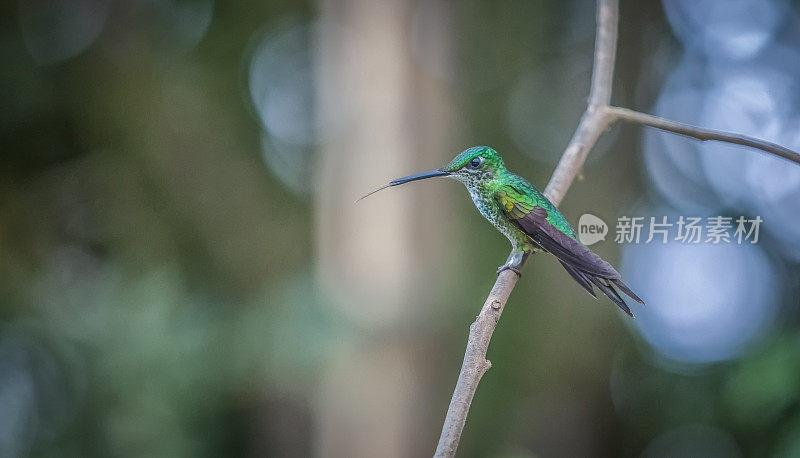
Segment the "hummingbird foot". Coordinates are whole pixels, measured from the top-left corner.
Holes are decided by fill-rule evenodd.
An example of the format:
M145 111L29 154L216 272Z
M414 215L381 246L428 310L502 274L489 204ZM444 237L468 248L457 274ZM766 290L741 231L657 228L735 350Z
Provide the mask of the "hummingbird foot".
M519 268L522 264L524 260L528 255L528 253L523 251L512 251L507 260L505 264L501 266L497 269L497 274L499 274L505 270L510 270L518 275L519 278L521 278L521 273Z
M502 272L506 270L510 270L516 274L520 279L521 277L521 272L515 267L510 266L506 264L504 264L497 269L497 273L498 275Z

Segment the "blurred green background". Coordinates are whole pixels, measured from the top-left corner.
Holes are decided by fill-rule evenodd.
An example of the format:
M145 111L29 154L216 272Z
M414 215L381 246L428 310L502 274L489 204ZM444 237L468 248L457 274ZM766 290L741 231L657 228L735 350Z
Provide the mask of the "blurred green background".
M468 146L489 144L501 153L510 168L543 189L586 104L594 39L593 1L320 0L316 2L189 0L23 0L0 4L0 456L426 456L433 452L462 359L467 332L508 252L508 242L478 215L460 184L434 180L384 192L354 206L355 198L392 178L434 168ZM706 144L619 125L603 137L561 206L573 225L587 211L612 223L621 215L761 215L765 220L759 244L745 247L621 246L609 239L591 248L617 266L648 304L631 321L607 300L594 301L551 258L537 255L529 262L495 333L488 355L493 365L477 391L460 447L460 456L800 456L800 346L798 296L800 174L793 165L740 148ZM614 103L710 127L730 129L800 148L800 4L786 0L716 1L622 1Z

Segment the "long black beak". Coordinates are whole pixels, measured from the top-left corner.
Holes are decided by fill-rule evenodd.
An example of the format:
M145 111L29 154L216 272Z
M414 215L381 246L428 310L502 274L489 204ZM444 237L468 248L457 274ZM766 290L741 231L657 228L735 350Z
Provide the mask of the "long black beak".
M437 177L440 177L450 175L450 172L436 169L396 179L392 181L388 184L374 190L358 199L357 202L375 193L388 187L395 186L414 181Z
M414 181L430 178L437 177L446 176L450 174L450 172L443 171L438 169L424 172L409 176L397 179L390 182L389 186L394 186Z

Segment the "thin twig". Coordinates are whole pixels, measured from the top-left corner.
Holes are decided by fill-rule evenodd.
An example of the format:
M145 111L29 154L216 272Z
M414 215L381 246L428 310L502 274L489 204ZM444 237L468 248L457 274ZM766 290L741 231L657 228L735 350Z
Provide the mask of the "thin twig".
M608 113L612 117L611 121L619 119L652 127L662 130L704 141L719 141L746 146L758 149L770 154L775 155L800 164L800 154L780 145L748 136L734 133L702 128L678 122L620 107L608 107Z
M587 154L609 122L606 110L610 101L617 37L618 0L598 0L596 37L593 74L588 107L548 184L545 193L554 204L558 205L583 164ZM519 277L510 270L504 270L499 275L496 282L475 321L471 326L466 350L460 373L447 413L435 455L437 457L451 457L455 455L473 396L483 375L492 365L486 358L488 346L497 323L503 311L507 300Z
M589 106L609 106L612 92L618 31L618 1L607 1L599 0L597 4L597 26L591 85L589 99Z
M606 115L611 98L618 32L618 0L597 0L597 26L593 68L588 107L585 111L573 136L565 150L544 192L554 205L558 206L581 168L588 154L600 135L610 125L610 118Z

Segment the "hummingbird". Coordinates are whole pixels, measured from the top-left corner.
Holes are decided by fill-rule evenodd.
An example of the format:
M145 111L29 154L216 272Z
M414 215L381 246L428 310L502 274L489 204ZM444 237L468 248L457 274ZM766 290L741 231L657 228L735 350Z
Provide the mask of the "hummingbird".
M508 269L521 277L519 268L526 257L535 252L548 252L556 257L573 279L595 298L594 285L629 316L634 316L617 289L641 304L645 304L622 280L620 274L608 263L579 242L575 232L566 219L552 202L525 179L508 171L502 159L496 151L486 146L475 146L467 149L457 155L444 167L396 179L360 198L357 202L383 189L415 181L437 177L444 177L454 179L464 184L480 214L512 243L512 251L505 264L498 268L497 274Z

